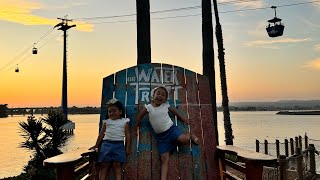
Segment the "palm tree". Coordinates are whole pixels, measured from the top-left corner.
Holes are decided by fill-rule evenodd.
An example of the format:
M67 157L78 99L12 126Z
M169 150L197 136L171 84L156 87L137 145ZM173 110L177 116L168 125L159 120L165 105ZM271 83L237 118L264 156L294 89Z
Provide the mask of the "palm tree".
M225 135L226 145L233 145L233 140L234 136L233 135L232 126L230 118L229 104L227 88L226 72L225 67L224 48L223 43L222 30L219 18L217 3L217 0L213 0L216 24L216 34L218 49L218 55L220 71L221 90L222 92L222 106L223 110L224 120Z
M58 111L50 111L46 117L41 120L46 124L46 128L44 128L44 132L45 132L48 138L47 137L48 140L46 146L45 151L48 156L52 156L57 155L62 153L60 149L65 143L68 138L69 137L67 133L63 131L62 126L67 123L70 122L62 112Z
M151 52L150 23L150 5L149 0L136 0L137 21L137 64L150 63L151 63Z
M46 143L47 137L44 133L44 129L43 124L41 120L35 120L35 117L33 116L29 116L27 120L27 122L19 122L21 132L21 136L26 140L24 142L20 143L20 147L29 149L29 150L37 152L35 153L35 157L37 157L44 158L43 149Z
M213 115L215 130L216 134L215 135L217 144L219 142L217 126L217 116L216 97L215 76L214 56L213 43L213 29L212 20L211 1L209 0L202 0L202 34L203 56L203 75L207 76L209 78L211 97Z

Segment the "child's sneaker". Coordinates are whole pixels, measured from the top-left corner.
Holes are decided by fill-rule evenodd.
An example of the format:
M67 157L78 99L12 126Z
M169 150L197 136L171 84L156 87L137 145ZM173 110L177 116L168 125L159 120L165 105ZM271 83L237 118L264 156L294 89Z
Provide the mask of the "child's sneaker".
M199 145L199 138L192 134L190 134L190 137L193 142L197 145Z

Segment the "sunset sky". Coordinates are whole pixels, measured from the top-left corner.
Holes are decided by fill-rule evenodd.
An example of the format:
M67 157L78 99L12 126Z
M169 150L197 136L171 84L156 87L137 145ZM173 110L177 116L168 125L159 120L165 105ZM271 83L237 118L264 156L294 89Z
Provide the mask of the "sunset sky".
M8 104L8 107L53 106L61 106L63 42L62 31L52 28L60 22L57 18L67 17L74 20L69 25L76 24L78 27L68 30L68 106L100 106L102 83L102 79L110 74L135 65L137 60L136 39L136 5L134 0L54 0L0 0L0 7L1 56L0 65L0 104ZM218 5L224 40L229 102L250 101L305 100L320 99L320 0L219 0ZM202 74L201 4L201 0L150 0L152 63L167 63L183 67ZM269 7L277 6L277 17L281 18L285 26L284 35L276 38L269 38L265 29L268 20L274 17L274 11ZM216 64L217 82L217 103L221 102L219 74L219 66ZM32 55L31 50L34 43L38 50L38 55ZM214 38L215 59L217 62L216 40ZM21 69L19 73L13 72L17 66Z

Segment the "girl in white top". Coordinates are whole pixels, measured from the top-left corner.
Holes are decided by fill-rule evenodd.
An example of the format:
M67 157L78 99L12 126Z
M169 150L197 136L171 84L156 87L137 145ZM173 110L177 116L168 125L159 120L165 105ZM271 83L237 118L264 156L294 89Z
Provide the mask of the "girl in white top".
M198 144L198 138L188 132L184 133L176 126L174 124L168 114L169 111L175 114L180 120L186 124L189 124L189 120L183 116L174 108L169 105L167 101L168 96L168 92L165 87L161 86L154 89L153 98L151 104L146 105L137 116L136 123L133 130L133 134L137 135L137 129L140 125L143 118L146 114L149 114L149 120L152 127L156 134L157 141L160 154L161 158L161 180L167 179L169 158L170 158L170 152L176 147L175 142L177 141L183 144L188 144L190 139L192 139L194 143Z
M116 99L114 98L107 102L108 119L103 121L103 125L97 140L96 144L89 149L95 149L100 147L98 162L101 163L101 167L100 171L99 178L104 180L108 175L111 165L114 169L116 180L122 180L122 163L126 163L126 157L130 152L131 142L128 121L129 123L130 119L124 117L124 110L122 104ZM125 140L125 146L124 143L124 138Z

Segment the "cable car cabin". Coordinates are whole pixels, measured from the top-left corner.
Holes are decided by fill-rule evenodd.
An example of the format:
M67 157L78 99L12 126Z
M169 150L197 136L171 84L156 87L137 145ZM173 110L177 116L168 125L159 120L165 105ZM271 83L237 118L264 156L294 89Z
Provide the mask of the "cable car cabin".
M17 72L19 72L19 68L17 67L15 70L15 72L19 73Z
M35 47L33 47L32 52L33 54L37 54L37 48Z
M272 19L268 20L269 24L266 28L266 30L268 33L269 37L276 37L281 36L283 35L284 27L283 23L281 23L281 19L276 17L275 17Z

